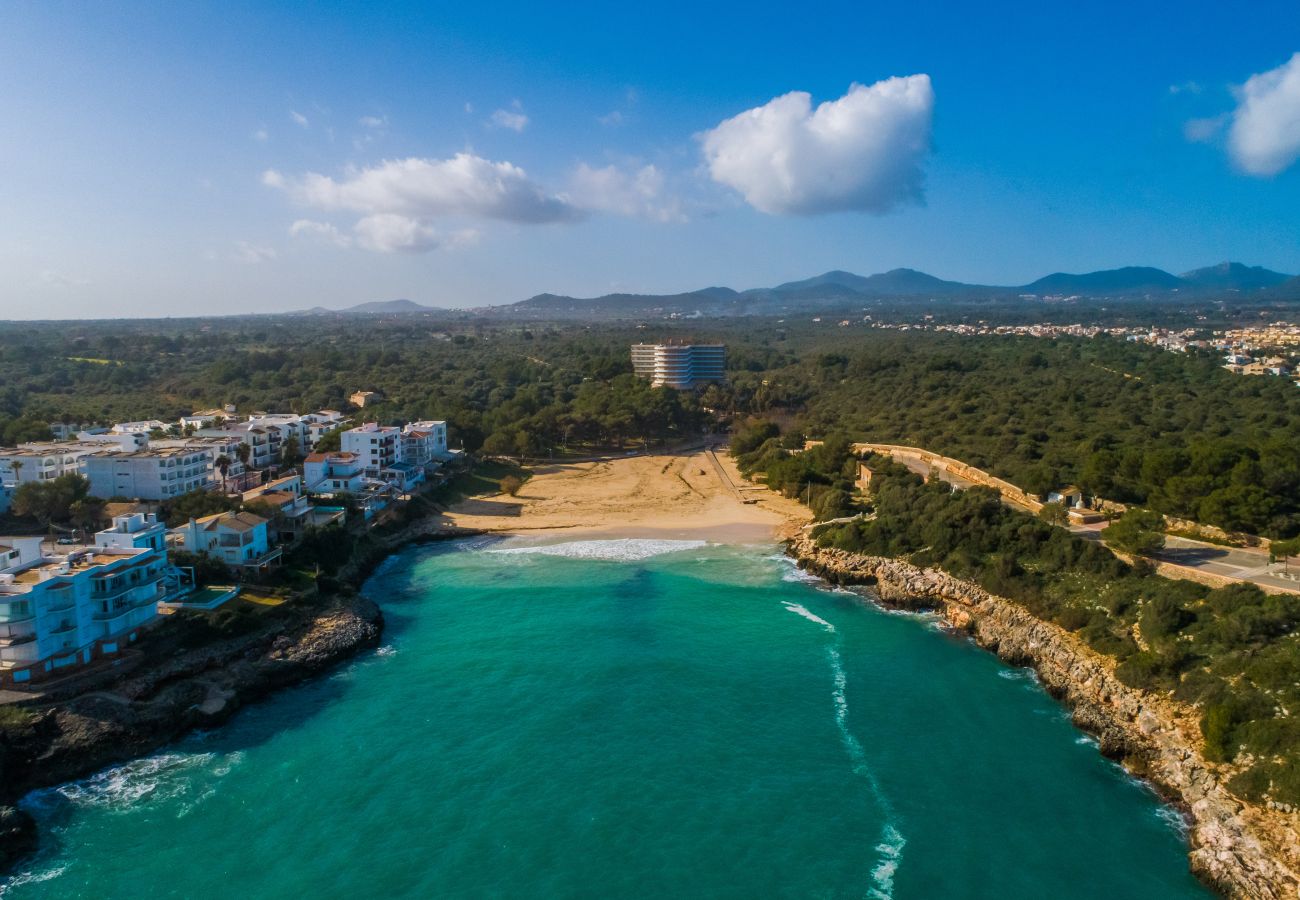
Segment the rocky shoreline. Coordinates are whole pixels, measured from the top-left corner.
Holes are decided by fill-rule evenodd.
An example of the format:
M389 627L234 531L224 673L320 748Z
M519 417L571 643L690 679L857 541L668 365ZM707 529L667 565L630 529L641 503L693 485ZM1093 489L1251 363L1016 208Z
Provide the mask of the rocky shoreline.
M1009 664L1033 667L1047 690L1071 709L1075 725L1097 737L1102 752L1148 782L1184 813L1189 823L1190 868L1202 881L1227 896L1270 900L1300 897L1300 818L1293 812L1241 801L1225 787L1232 770L1204 761L1197 711L1167 697L1128 687L1114 677L1115 664L1063 629L1036 618L1012 602L934 569L923 569L895 559L865 556L816 546L807 535L788 541L787 550L801 568L836 585L871 585L884 605L912 609L930 609Z
M38 836L35 820L13 805L32 789L60 784L152 752L191 731L219 726L245 705L277 689L302 682L379 643L384 620L376 603L347 589L282 617L259 630L174 656L165 664L131 675L104 691L93 691L64 702L32 708L26 724L6 727L0 742L0 872L6 871L37 848Z
M384 620L378 605L355 591L380 563L405 546L477 535L482 531L442 526L434 518L422 518L395 532L383 535L369 532L356 537L350 557L329 581L329 592L311 593L257 630L176 654L163 664L143 666L114 681L70 699L30 707L31 717L27 724L0 729L0 875L37 849L39 838L36 821L15 805L28 791L61 784L151 753L192 731L218 727L246 705L278 689L301 683L380 643Z

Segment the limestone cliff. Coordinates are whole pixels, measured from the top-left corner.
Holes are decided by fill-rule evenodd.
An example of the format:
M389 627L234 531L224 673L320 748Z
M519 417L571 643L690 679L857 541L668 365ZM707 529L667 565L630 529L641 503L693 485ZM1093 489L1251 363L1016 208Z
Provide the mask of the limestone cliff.
M1116 678L1114 661L1096 652L1063 628L1036 618L1018 605L934 569L922 569L899 560L866 556L817 547L807 536L790 541L789 550L802 568L838 585L871 584L884 605L935 609L949 624L970 634L977 643L1011 664L1032 666L1049 692L1071 708L1074 724L1098 737L1101 751L1151 783L1189 818L1190 867L1202 880L1231 897L1294 898L1300 895L1300 821L1294 812L1241 801L1225 787L1230 768L1208 763L1203 757L1198 714L1193 708L1163 695L1128 687Z

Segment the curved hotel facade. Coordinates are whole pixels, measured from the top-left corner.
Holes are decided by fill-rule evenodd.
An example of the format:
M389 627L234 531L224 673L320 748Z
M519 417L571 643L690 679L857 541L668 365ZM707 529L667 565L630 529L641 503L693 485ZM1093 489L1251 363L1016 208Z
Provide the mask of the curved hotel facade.
M659 344L635 344L631 346L631 360L636 376L650 380L653 386L665 386L677 389L690 389L705 383L724 381L725 375L726 347L722 344L663 343Z

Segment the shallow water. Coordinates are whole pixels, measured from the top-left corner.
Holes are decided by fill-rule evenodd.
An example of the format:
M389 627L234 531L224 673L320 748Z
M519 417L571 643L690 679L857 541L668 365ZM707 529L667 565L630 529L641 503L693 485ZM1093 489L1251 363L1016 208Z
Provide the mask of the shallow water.
M5 886L5 898L246 897L962 897L1151 898L1207 896L1188 873L1178 819L1096 750L1027 673L1011 670L923 617L884 613L847 592L823 590L766 547L724 548L695 542L584 541L541 548L480 541L406 551L383 564L365 589L384 606L386 645L328 677L243 711L229 726L79 783L31 795L25 802L48 829L43 854Z

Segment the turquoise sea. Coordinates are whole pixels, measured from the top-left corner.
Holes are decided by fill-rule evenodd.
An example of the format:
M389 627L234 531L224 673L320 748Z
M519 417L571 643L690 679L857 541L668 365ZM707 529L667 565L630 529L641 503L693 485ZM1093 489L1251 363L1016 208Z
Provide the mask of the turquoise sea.
M411 549L388 560L366 585L388 618L384 646L322 679L245 710L226 727L77 783L32 794L25 802L46 827L45 850L2 888L4 898L557 897L628 898L1167 898L1208 896L1187 871L1179 819L1096 750L1026 672L1013 670L922 616L888 614L850 592L827 590L801 576L773 548L643 540L573 542L542 547L482 540Z

